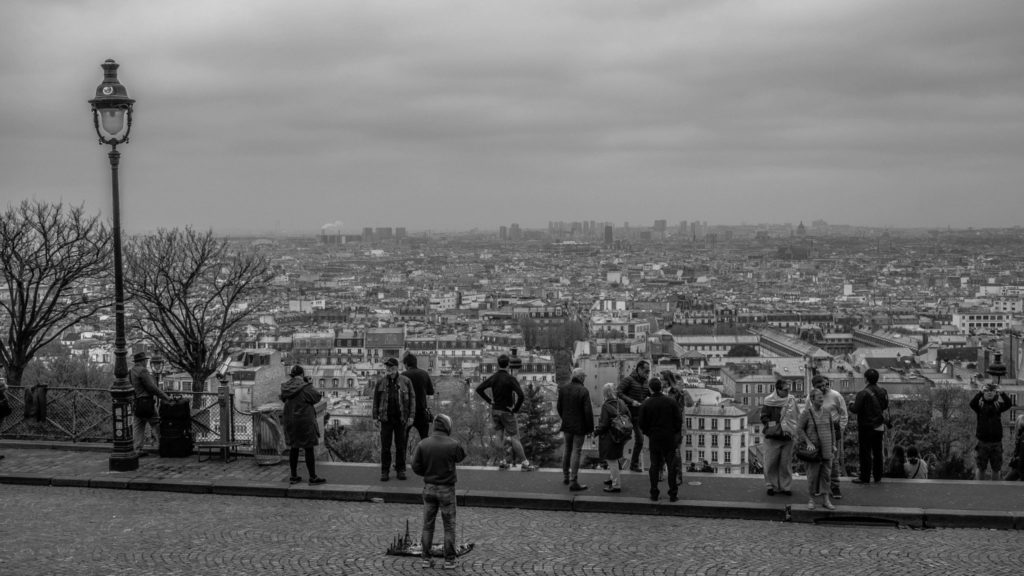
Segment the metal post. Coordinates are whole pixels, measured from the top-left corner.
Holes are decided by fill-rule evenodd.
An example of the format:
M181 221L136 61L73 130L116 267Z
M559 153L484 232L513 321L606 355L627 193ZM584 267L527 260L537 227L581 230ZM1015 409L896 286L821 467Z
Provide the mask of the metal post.
M109 458L109 471L133 471L139 469L138 455L134 450L133 427L133 401L134 391L128 381L127 352L126 348L122 248L119 202L118 171L120 155L115 144L108 155L110 160L112 179L115 301L114 381L111 388L113 433L113 448Z

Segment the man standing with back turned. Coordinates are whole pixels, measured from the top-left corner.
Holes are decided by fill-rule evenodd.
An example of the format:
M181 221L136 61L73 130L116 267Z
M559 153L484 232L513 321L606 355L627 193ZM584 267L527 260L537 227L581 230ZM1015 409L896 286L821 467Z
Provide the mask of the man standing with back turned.
M629 409L633 427L635 431L632 448L630 470L634 472L642 472L641 458L644 442L643 433L639 432L639 415L640 407L649 394L647 384L647 380L650 373L650 363L645 360L640 360L633 371L627 376L622 379L617 389L617 397L624 402Z
M531 471L535 469L526 458L522 445L519 440L516 416L525 398L518 380L509 373L510 357L502 353L497 359L498 370L479 385L476 389L477 394L491 406L492 423L497 434L496 443L501 455L498 469L505 470L509 468L509 464L505 457L505 439L509 440L512 446L513 458L521 461L521 471ZM489 388L492 392L490 397L486 393Z
M437 511L441 512L444 531L444 543L443 547L444 561L443 569L456 569L456 501L455 486L457 479L456 464L464 459L466 454L460 443L450 436L452 429L452 421L447 415L438 414L434 421L434 429L431 435L416 446L412 461L413 472L424 478L424 488L423 492L424 512L421 540L422 548L423 568L433 568L431 553Z

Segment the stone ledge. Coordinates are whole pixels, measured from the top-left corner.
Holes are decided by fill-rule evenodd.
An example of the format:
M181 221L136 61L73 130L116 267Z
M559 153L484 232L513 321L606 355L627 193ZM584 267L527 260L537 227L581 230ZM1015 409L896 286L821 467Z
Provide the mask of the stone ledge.
M89 487L92 488L117 489L127 489L130 481L135 477L98 476L89 478Z
M750 502L713 501L695 500L681 500L675 503L670 503L664 498L658 503L657 514L679 516L705 518L738 519L773 521L783 521L785 517L785 507L777 504Z
M409 486L402 485L398 486L368 486L365 495L366 500L369 501L375 498L380 498L385 503L422 504L422 485L418 486Z
M891 522L917 528L924 528L924 510L920 508L851 506L838 505L836 510L830 511L818 505L815 510L808 510L805 504L793 504L791 510L791 518L793 522L812 523L824 521L838 523L856 524L860 523Z
M929 528L943 527L997 529L1003 530L1024 529L1024 515L1020 512L975 511L938 509L924 509L924 525Z
M297 498L342 501L367 501L366 494L372 487L364 485L327 484L312 486L304 483L289 486L287 490L287 498Z
M9 473L0 474L0 484L42 485L51 485L51 475L47 474L22 473L13 472Z
M573 496L569 494L559 495L539 493L482 491L467 490L465 497L465 506L472 507L517 508L526 509L572 511L573 507Z
M660 504L652 501L648 498L615 496L576 495L572 502L572 510L576 512L597 513L631 514L640 515L659 515ZM673 503L667 505L676 506L677 504Z
M128 485L128 489L133 490L147 490L182 493L211 493L213 488L213 483L209 481L186 479L174 479L141 477L137 477L129 481Z
M274 497L285 498L288 494L289 485L286 483L264 483L235 480L217 480L212 483L212 493L226 495L269 497Z
M51 486L72 487L90 487L90 478L86 476L58 476L51 479Z

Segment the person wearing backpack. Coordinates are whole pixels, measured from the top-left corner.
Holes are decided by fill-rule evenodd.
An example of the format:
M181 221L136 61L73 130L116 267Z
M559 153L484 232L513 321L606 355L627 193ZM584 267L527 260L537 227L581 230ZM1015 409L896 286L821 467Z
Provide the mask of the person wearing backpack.
M618 398L616 392L616 385L612 383L605 383L602 389L604 401L601 408L598 424L593 433L599 438L598 448L599 458L606 461L610 477L605 483L604 492L615 493L621 492L619 460L623 457L625 444L632 438L633 430L629 410L625 403Z

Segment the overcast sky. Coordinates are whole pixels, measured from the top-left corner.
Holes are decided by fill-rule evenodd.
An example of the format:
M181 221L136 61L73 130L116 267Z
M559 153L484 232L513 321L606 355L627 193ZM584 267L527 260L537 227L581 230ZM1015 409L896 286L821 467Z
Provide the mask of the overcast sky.
M594 220L648 226L656 218L717 224L807 222L888 226L1013 226L1024 220L1024 3L1019 0L687 0L341 1L78 1L2 0L0 14L0 199L3 205L29 198L70 202L109 216L110 186L106 149L97 144L87 101L103 78L100 64L109 57L121 63L119 76L137 102L131 142L121 148L122 214L128 232L189 224L218 231L314 231L340 221L350 233L367 226L404 226L412 230L490 229L517 221L523 227L545 227L549 220Z

